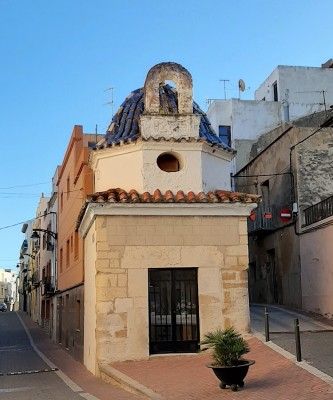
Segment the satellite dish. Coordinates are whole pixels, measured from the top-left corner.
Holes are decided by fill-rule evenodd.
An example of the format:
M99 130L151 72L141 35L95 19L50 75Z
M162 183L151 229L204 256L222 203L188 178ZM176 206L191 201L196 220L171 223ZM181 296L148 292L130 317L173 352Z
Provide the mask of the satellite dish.
M238 84L239 89L241 92L245 91L245 82L241 79L239 79Z

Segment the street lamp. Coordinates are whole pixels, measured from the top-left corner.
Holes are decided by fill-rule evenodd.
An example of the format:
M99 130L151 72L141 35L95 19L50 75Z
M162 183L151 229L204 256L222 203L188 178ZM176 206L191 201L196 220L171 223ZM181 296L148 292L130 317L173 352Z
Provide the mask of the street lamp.
M36 240L40 239L40 234L39 236L38 232L42 232L47 234L48 235L52 236L56 241L57 237L57 233L46 229L34 228L33 231L32 235L30 237L31 239Z

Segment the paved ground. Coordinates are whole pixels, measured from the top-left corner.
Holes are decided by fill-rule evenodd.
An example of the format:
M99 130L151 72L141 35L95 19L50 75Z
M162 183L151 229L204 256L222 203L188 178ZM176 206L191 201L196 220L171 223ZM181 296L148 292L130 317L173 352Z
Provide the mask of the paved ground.
M263 335L256 337L248 337L251 351L248 357L256 362L250 369L243 388L234 393L229 389L221 390L218 385L218 381L211 370L205 366L211 361L209 355L205 353L181 356L155 356L146 361L115 363L108 366L117 376L121 375L127 384L142 389L151 395L144 397L153 399L188 400L202 399L213 400L219 399L272 400L333 400L333 379L323 374L321 379L308 371L312 368L306 363L295 363L294 358L288 352L287 357L280 354L282 350L270 342L266 344L262 342ZM53 372L15 377L11 385L7 384L11 376L0 376L0 399L30 400L34 399L49 400L86 398L88 400L106 400L113 399L125 400L143 398L106 383L94 377L80 364L72 359L65 351L53 344L48 337L38 325L33 323L25 313L19 313L40 351L60 369L60 376ZM16 332L17 338L16 345L8 341L8 331L3 343L0 336L0 360L2 367L6 364L1 355L9 350L7 346L17 346L12 352L16 354L10 368L25 365L23 360L30 356L39 367L43 367L45 361L35 357L22 333ZM309 345L313 352L317 352L318 347L325 348L323 339ZM14 388L23 388L24 392L7 391ZM67 388L63 389L63 378L68 379ZM283 335L290 338L290 334L280 334L276 337L284 340ZM326 335L331 332L324 332L317 335ZM3 319L3 315L0 315L0 326ZM312 372L319 374L314 368ZM9 358L11 353L6 353ZM329 364L329 356L326 363ZM306 348L304 343L304 353Z
M195 356L176 356L152 358L148 361L120 363L113 363L112 367L120 371L140 383L152 389L164 399L180 400L189 399L193 400L212 399L221 399L272 400L276 399L283 400L324 400L333 399L333 387L295 364L268 347L257 339L253 338L249 340L251 351L247 358L253 359L257 362L251 367L245 381L245 387L233 393L230 389L221 390L218 385L219 381L215 377L210 369L206 367L210 360L209 356L205 353Z
M0 376L0 400L61 400L65 399L76 400L84 398L88 400L129 400L139 399L140 397L108 384L90 374L83 365L77 362L58 346L54 345L44 331L28 317L26 313L20 312L0 313L0 372L4 375ZM9 375L7 373L47 369L49 370L53 367L58 367L58 371L43 372L15 375ZM20 320L22 320L33 340L31 342Z
M274 306L267 306L256 304L250 306L251 318L251 325L252 331L257 332L264 333L264 320L265 308L267 309L269 320L269 328L270 332L293 333L294 331L294 321L297 317L299 321L300 331L310 331L315 332L333 330L333 322L318 316L292 311L282 307Z
M292 354L296 356L296 348L294 330L294 318L299 319L302 360L305 360L308 364L333 377L333 364L332 360L333 348L333 321L314 315L297 313L280 307L272 306L267 306L268 310L270 331L270 340ZM257 332L264 334L264 306L260 305L253 305L251 308L251 319L252 329Z

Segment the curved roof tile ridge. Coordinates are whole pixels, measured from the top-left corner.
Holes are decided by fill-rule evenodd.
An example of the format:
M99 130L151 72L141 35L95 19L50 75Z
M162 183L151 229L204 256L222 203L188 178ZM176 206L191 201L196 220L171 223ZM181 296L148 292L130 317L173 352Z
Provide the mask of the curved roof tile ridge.
M122 144L133 143L141 137L140 131L139 120L141 115L144 111L144 92L143 88L139 88L130 93L121 105L113 117L111 122L103 139L97 144L96 148L99 149L116 146ZM198 141L206 141L211 144L224 149L230 152L235 152L235 150L225 144L219 136L214 131L205 113L196 102L193 102L193 114L201 115L199 130L199 137ZM159 87L160 107L161 114L178 114L178 95L176 89L171 86L166 84Z
M157 189L152 193L146 191L140 194L137 190L133 189L127 191L120 188L116 188L101 192L95 193L87 197L87 202L98 202L121 203L191 203L233 203L237 202L244 203L259 203L260 201L261 197L257 195L222 190L194 193L192 190L187 193L179 189L175 194L172 190L167 190L163 193L160 189Z

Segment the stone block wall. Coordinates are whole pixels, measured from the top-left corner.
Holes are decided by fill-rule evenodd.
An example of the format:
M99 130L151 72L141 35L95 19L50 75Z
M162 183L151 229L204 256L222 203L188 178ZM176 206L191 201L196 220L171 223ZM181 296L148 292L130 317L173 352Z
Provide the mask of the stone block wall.
M246 217L168 216L97 216L85 241L87 255L90 245L94 247L96 255L95 265L90 264L88 268L95 269L95 275L89 270L89 277L95 276L95 286L91 283L85 287L85 299L87 303L95 302L96 318L95 336L96 340L96 364L124 360L143 359L149 357L148 275L148 268L198 268L199 319L201 337L208 331L218 327L224 328L233 325L240 331L245 332L249 331L249 316L247 279L248 257ZM90 358L95 356L92 352L86 355L86 364L95 365Z

